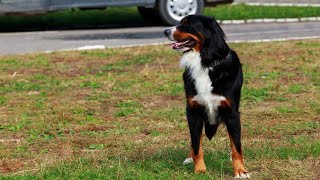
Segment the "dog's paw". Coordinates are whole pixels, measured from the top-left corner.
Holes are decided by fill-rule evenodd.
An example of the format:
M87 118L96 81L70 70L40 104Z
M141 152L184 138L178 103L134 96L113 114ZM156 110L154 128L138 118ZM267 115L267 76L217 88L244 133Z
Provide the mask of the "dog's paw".
M193 163L193 159L191 158L187 158L183 161L183 165L187 165L188 164Z
M249 173L245 171L241 171L236 173L235 172L235 177L233 178L239 179L250 178L250 173Z
M204 165L200 166L195 166L194 173L198 174L201 173L206 173L206 166Z

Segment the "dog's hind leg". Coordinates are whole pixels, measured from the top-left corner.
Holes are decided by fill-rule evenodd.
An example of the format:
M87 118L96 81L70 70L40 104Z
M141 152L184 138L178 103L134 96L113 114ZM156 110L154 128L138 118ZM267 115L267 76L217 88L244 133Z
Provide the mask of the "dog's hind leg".
M197 109L187 108L187 115L189 128L191 136L191 145L192 149L190 154L194 163L194 172L197 173L204 173L206 172L206 168L204 160L204 155L202 145L202 140L203 120L203 113L201 109Z

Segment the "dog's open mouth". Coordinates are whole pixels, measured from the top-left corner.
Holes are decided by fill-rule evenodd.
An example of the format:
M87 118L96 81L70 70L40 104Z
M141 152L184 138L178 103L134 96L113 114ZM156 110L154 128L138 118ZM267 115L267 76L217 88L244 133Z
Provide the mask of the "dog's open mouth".
M192 48L195 44L195 41L191 38L186 40L180 41L176 41L178 42L173 43L173 49L178 50L182 49L186 47L188 48Z

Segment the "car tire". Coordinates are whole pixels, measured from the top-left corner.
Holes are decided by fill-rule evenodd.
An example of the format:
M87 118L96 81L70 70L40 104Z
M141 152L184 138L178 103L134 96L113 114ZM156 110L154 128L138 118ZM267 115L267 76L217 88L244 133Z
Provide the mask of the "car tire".
M203 11L204 5L204 1L202 0L158 0L157 3L157 10L160 17L163 22L168 25L177 25L184 16L192 14L201 14Z

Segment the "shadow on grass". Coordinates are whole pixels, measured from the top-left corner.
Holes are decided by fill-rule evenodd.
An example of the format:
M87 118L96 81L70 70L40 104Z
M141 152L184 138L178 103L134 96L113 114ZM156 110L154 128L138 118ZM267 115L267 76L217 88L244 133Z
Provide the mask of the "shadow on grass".
M84 11L77 9L71 9L67 10L48 13L49 14L26 16L14 16L12 15L8 16L0 15L0 23L1 25L0 32L26 31L45 30L79 29L106 28L132 27L143 26L147 26L147 25L139 14L137 8L133 7L125 7L121 8L110 8L103 10L90 10Z

